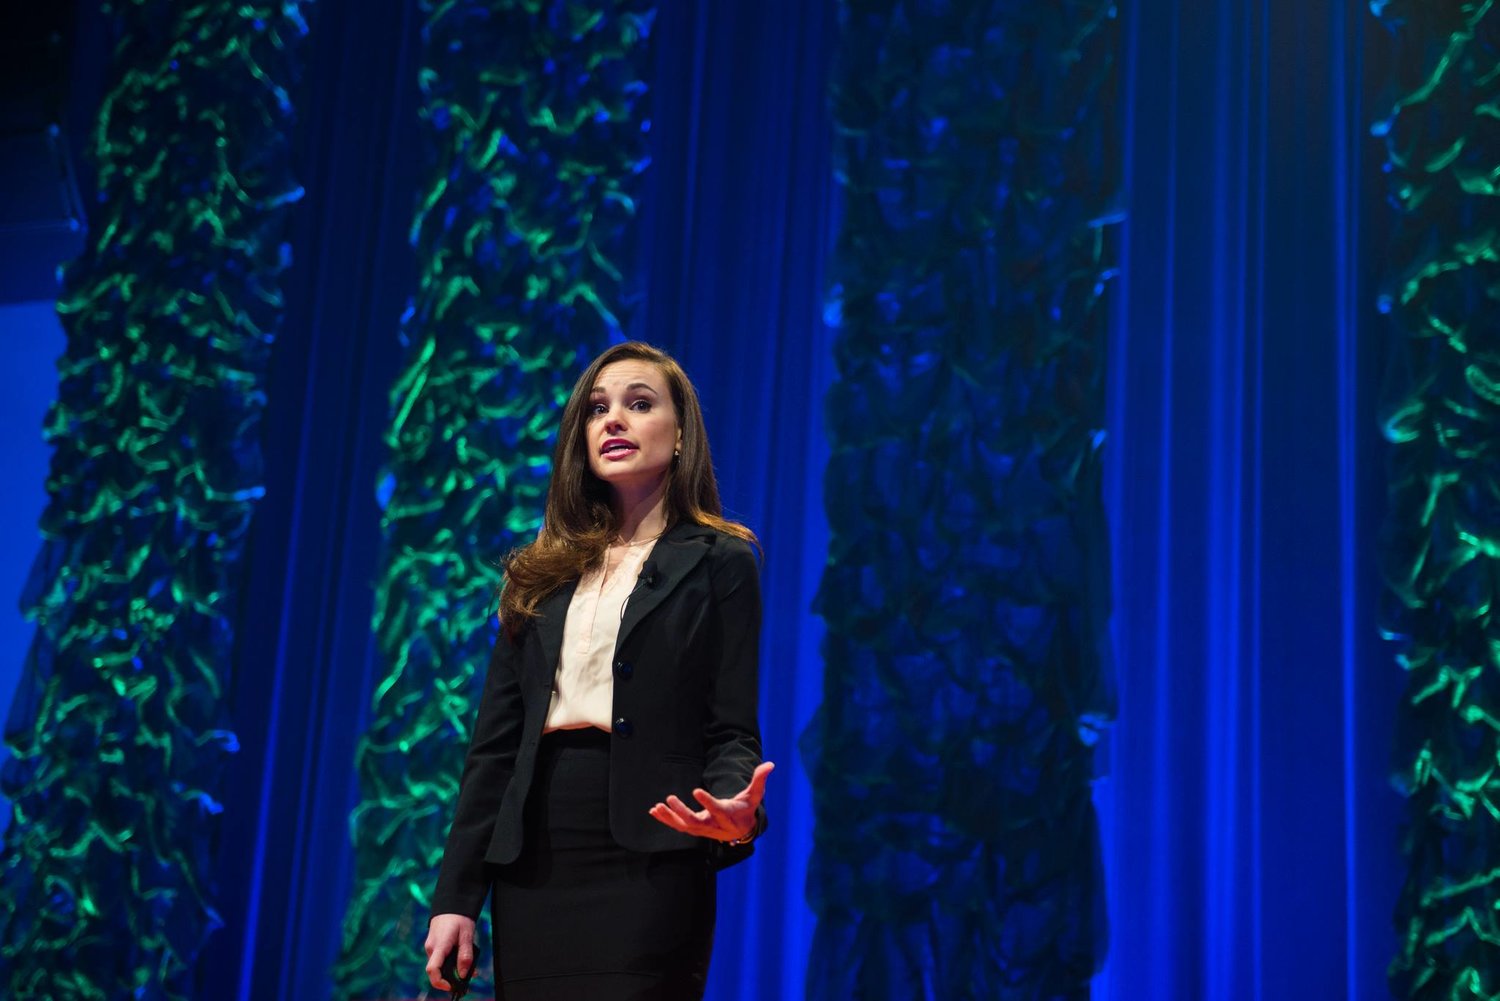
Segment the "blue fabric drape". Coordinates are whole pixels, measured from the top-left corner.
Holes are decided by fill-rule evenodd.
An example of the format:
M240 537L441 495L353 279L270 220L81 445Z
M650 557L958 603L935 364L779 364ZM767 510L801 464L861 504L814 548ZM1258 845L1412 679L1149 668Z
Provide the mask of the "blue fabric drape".
M415 186L416 25L412 0L329 0L314 11L297 134L297 170L308 191L289 239L296 259L288 280L288 320L272 357L265 426L267 495L253 527L232 691L227 694L241 747L226 782L225 823L216 880L225 927L204 949L197 998L321 1000L332 997L331 974L353 870L347 817L357 798L353 749L365 726L376 669L371 619L380 535L375 490L388 391L397 367L396 327L414 282L408 236ZM421 962L413 962L412 997L422 987Z
M13 480L0 495L0 706L8 706L22 677L22 668L36 628L22 616L21 603L25 573L37 550L37 524L46 502L44 484L51 453L40 434L48 405L56 394L55 364L66 343L52 303L36 302L0 305L0 328L10 334L3 357L12 379L9 392L0 397L0 456L4 456ZM9 801L0 796L0 831L9 824L11 817ZM10 755L9 747L0 747L0 766Z
M708 997L718 1000L800 997L813 921L802 895L811 840L811 792L795 746L821 695L820 622L810 612L828 544L820 481L827 458L820 401L832 375L829 332L822 322L823 263L834 232L831 134L824 93L836 21L833 0L751 5L701 1L658 6L653 162L643 203L641 259L645 300L635 333L678 356L700 389L726 511L758 532L765 547L761 719L767 758L778 762L767 796L772 825L750 861L721 875L718 930Z
M1127 6L1127 235L1124 286L1112 355L1107 496L1112 518L1121 703L1108 778L1098 789L1114 939L1098 994L1117 999L1379 998L1395 942L1390 916L1399 884L1400 802L1388 786L1392 719L1402 680L1375 627L1376 551L1384 482L1374 392L1387 335L1373 308L1386 218L1378 172L1380 151L1366 128L1384 54L1378 26L1360 3L1304 4L1285 0L1143 1Z

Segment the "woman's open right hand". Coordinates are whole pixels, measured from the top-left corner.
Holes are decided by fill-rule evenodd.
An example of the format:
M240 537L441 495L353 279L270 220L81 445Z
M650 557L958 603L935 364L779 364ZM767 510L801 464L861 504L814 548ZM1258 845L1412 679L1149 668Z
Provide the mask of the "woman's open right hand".
M451 952L457 948L456 968L459 976L472 976L474 962L474 944L476 925L474 919L458 914L439 914L431 919L424 949L428 958L425 970L432 986L438 990L451 991L453 987L442 976L442 967Z

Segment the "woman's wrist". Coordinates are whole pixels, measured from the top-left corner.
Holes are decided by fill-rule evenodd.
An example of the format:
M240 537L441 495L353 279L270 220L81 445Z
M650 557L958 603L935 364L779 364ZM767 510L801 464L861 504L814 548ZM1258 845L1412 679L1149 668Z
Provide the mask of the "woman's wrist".
M753 819L748 829L742 834L723 843L731 847L742 846L751 842L757 837L760 832L761 826L759 817L757 814Z

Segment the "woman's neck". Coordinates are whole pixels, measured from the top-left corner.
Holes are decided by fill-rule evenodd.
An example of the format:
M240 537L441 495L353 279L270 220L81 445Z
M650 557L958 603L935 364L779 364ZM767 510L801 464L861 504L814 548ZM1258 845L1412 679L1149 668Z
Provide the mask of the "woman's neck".
M659 481L646 490L636 491L616 489L614 493L614 507L618 528L617 539L626 544L656 537L666 529L666 477Z

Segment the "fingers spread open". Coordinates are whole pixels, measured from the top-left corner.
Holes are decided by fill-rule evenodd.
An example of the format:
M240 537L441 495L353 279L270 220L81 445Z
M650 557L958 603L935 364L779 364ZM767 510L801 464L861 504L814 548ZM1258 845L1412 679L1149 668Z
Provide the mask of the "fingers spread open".
M723 823L731 821L732 809L730 801L719 800L703 789L699 788L693 791L693 796L704 808L704 819Z
M693 811L679 798L675 795L669 795L666 800L666 806L687 823L701 822L707 819L707 814Z
M693 833L682 819L663 803L657 803L647 812L656 820L680 832L689 834Z
M727 840L743 837L754 824L754 815L764 796L767 778L774 769L774 762L762 762L754 771L744 790L732 799L722 799L715 797L703 788L695 788L691 795L703 809L695 811L674 794L651 807L648 812L653 818L679 832L695 836Z

